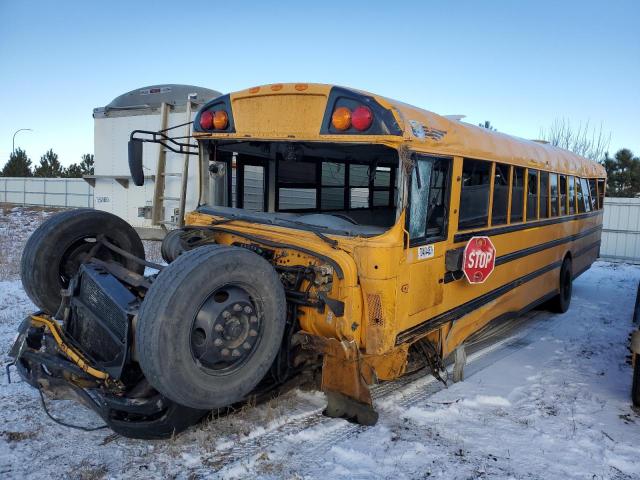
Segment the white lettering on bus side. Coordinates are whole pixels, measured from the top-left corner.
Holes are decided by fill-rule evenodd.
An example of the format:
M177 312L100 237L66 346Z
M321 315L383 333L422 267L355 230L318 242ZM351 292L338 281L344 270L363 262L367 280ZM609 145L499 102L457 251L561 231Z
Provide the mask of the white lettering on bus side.
M467 261L467 268L484 268L488 266L493 256L492 252L473 251L469 253Z

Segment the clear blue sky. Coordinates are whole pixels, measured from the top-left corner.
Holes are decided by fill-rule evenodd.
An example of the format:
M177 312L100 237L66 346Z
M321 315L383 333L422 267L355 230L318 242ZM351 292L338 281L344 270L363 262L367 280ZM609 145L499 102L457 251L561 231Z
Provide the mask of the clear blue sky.
M303 2L187 1L123 2L0 0L0 165L9 157L13 132L19 128L33 128L34 132L19 132L15 145L25 149L34 162L50 147L59 154L63 164L79 161L82 153L93 152L93 107L104 106L121 93L143 86L160 83L188 83L227 92L265 83L297 81L332 83L365 89L443 114L465 114L472 123L489 120L501 131L527 138L537 138L540 128L563 116L575 124L588 121L612 132L610 152L626 146L640 155L640 1L510 1L314 2L312 7Z

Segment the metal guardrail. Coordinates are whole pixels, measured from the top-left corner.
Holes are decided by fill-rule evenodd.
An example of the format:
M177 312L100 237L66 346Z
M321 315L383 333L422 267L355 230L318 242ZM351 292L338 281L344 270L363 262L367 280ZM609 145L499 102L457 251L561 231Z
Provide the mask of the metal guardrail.
M8 203L26 206L27 205L61 207L85 207L94 208L94 197L93 188L81 178L45 178L23 177L0 177L0 203Z

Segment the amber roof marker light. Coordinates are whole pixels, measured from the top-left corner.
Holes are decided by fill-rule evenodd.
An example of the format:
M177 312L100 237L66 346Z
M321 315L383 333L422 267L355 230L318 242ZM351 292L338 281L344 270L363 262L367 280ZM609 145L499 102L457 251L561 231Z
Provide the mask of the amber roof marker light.
M334 128L341 131L348 130L351 126L351 120L352 114L350 109L346 107L339 107L335 109L332 115L332 124Z
M213 125L216 130L223 130L227 128L229 122L228 115L225 110L216 110L213 115Z

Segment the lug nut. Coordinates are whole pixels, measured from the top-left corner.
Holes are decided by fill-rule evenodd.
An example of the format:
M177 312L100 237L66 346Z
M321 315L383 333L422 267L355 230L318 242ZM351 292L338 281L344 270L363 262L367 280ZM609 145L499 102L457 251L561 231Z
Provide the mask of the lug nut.
M225 356L229 356L230 352L229 349L225 348L226 349L222 349L221 354L221 355L227 357Z
M235 349L232 352L232 356L235 357L239 357L241 355L239 350Z
M239 312L242 310L242 306L239 304L235 304L233 307L234 311Z
M229 311L225 310L224 312L223 310L222 317L226 319L230 317L231 315L231 313Z
M243 348L246 350L250 350L251 346L248 342L246 342L243 344Z
M258 333L257 332L256 330L252 329L251 329L248 334L251 337L256 337Z
M214 341L214 345L218 347L219 347L223 345L223 341L220 339L218 338Z
M220 324L216 324L214 328L214 330L218 332L222 332L224 329L224 327Z
M244 307L244 312L248 314L252 313L252 311L251 307L247 305L247 306Z
M251 316L250 319L250 320L252 323L256 323L258 320L259 319L255 316Z

